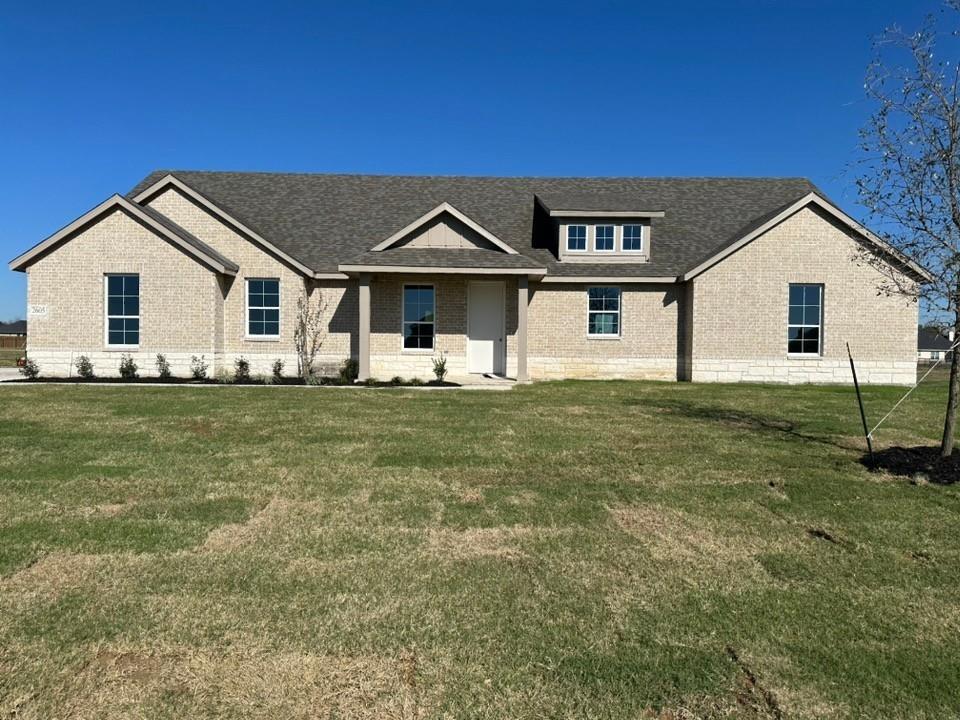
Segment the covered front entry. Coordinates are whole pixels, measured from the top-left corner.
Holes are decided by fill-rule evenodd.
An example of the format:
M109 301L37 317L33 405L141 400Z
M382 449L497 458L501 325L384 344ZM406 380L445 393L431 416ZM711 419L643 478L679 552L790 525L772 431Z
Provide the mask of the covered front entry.
M470 373L505 374L506 368L505 324L505 290L503 281L473 281L469 283L468 298L467 361L467 368Z

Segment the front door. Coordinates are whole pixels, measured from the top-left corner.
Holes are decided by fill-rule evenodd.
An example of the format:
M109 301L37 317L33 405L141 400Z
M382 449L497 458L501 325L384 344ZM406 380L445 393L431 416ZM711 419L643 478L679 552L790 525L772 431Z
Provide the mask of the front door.
M501 374L505 373L504 332L504 282L485 282L476 281L469 284L468 307L468 371L472 373L488 373Z

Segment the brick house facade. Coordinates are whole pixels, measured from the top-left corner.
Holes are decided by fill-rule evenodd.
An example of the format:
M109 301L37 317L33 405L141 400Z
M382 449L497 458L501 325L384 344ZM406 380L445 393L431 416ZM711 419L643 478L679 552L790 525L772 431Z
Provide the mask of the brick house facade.
M524 380L589 377L713 381L849 382L846 343L855 350L865 383L909 383L915 381L917 306L901 297L878 295L881 273L862 256L871 251L915 283L926 275L838 209L805 180L443 178L164 172L151 174L126 197L114 196L10 263L28 274L29 355L46 375L69 375L79 354L90 356L101 375L114 371L127 353L145 370L164 352L175 374L187 375L191 356L204 356L214 371L244 356L256 373L266 373L279 357L291 372L296 365L293 331L299 297L325 305L320 367L331 370L348 357L357 359L362 377L430 377L433 357L445 353L453 377L487 372Z

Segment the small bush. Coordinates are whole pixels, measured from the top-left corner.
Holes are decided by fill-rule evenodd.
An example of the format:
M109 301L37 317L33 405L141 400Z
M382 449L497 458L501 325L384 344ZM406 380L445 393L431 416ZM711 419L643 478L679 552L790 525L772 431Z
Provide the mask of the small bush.
M446 354L442 354L438 357L432 357L433 372L438 383L443 383L445 378L448 373Z
M359 367L357 359L349 358L342 363L339 373L339 379L342 384L352 384L357 380L359 373Z
M400 376L395 376L390 380L390 384L394 386L399 386L404 384L404 379Z
M305 384L309 386L317 386L321 385L326 384L323 377L315 373L310 373L303 379Z
M121 358L119 369L119 373L121 377L128 380L138 378L138 366L130 354L124 354Z
M234 375L225 367L221 366L216 370L214 380L220 384L231 384L234 380Z
M272 376L273 380L277 381L281 381L283 378L283 374L284 364L283 360L278 358L273 362L272 369Z
M424 385L424 381L417 377L415 377L411 379L410 378L409 385L414 386L420 386Z
M156 361L155 363L159 378L163 380L167 380L172 376L171 367L164 354L158 353L156 356Z
M366 386L368 386L372 387L378 385L379 382L376 378L372 377L368 377L367 379L363 381Z
M95 377L94 365L87 355L80 355L75 362L75 366L80 377L86 379L91 379Z
M206 380L209 367L204 355L198 357L194 355L191 359L190 367L192 376L195 380Z
M26 358L20 366L19 371L21 375L30 380L34 380L39 376L40 372L39 367L36 362L28 358Z
M248 360L241 356L234 361L234 383L241 384L249 383L251 378L250 373L250 365Z

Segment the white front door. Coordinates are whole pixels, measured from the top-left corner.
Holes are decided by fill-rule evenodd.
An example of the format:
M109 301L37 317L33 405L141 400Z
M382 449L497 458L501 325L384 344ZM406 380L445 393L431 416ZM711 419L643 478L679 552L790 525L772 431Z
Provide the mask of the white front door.
M468 371L472 373L504 373L504 282L478 282L470 282L468 298Z

